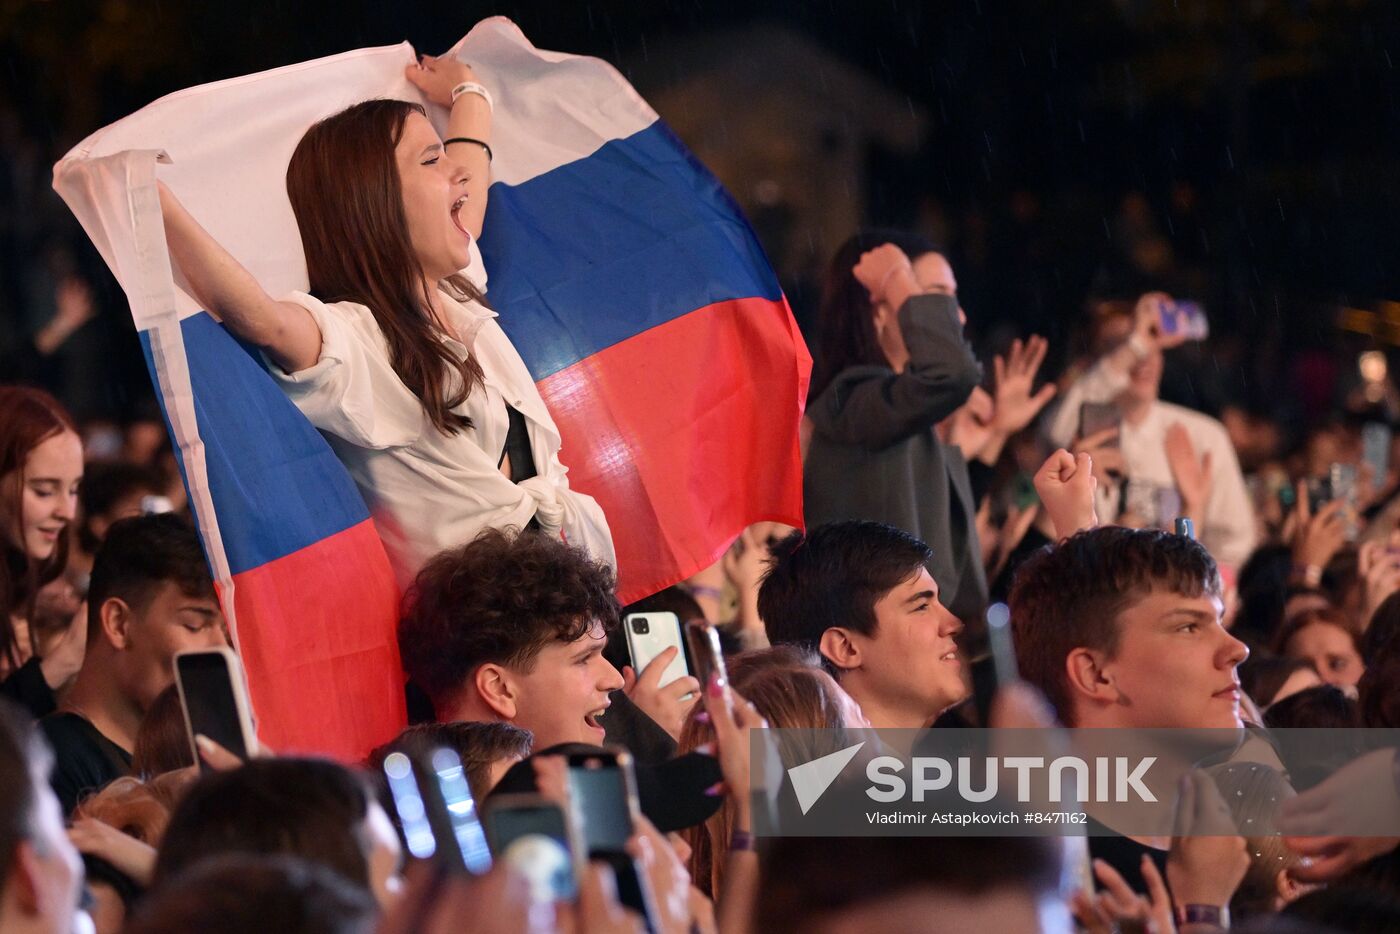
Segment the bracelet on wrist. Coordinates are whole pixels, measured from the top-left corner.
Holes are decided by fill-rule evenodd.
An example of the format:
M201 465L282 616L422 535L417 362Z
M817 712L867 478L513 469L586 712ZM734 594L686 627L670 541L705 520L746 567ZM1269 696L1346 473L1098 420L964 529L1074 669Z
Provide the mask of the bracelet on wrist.
M1213 925L1224 930L1228 930L1230 925L1229 911L1228 906L1223 906L1199 904L1187 904L1176 906L1176 920L1178 925L1195 924Z
M454 105L458 98L464 94L474 94L484 98L490 111L494 112L494 102L488 90L478 82L468 81L457 84L451 91L451 100Z
M490 146L485 142L476 138L466 137L453 137L444 140L444 147L451 144L458 143L465 143L474 144L483 148L488 156L488 163L493 162L493 154Z
M693 597L700 598L707 598L717 600L722 600L723 596L723 589L719 587L695 584L687 584L684 589L687 589Z
M751 852L755 850L755 839L752 833L738 829L732 831L728 847L730 852Z
M1314 564L1293 564L1293 577L1308 588L1317 589L1321 584L1324 570L1321 566Z

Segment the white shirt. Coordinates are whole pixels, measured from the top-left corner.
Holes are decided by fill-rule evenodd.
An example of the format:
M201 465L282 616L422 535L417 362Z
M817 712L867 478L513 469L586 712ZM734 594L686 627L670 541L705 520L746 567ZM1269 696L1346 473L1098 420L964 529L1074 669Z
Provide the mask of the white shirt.
M293 403L323 433L355 481L367 503L401 586L407 586L427 559L444 550L465 544L486 528L523 528L534 517L546 533L558 535L615 568L616 558L607 521L594 498L569 488L566 469L559 460L560 435L523 361L495 320L496 314L475 302L462 303L440 291L449 326L460 339L441 337L461 360L471 352L484 373L484 387L476 387L453 412L470 418L474 426L451 435L439 431L426 416L419 401L393 370L385 338L368 307L354 302L326 303L297 291L286 297L308 309L320 327L322 342L318 363L291 375L272 364L270 370ZM516 485L498 470L509 426L507 404L523 414L538 476Z
M1237 570L1252 553L1257 543L1257 528L1253 509L1234 448L1223 425L1217 420L1194 410L1155 400L1144 418L1137 424L1122 423L1119 439L1127 478L1171 491L1176 485L1165 454L1166 431L1179 422L1186 430L1198 458L1211 454L1210 493L1196 534L1201 542L1224 568ZM1118 374L1101 360L1066 391L1049 423L1048 436L1055 446L1069 446L1076 434L1081 403L1114 401L1128 384L1127 374ZM1119 489L1100 485L1095 502L1100 521L1111 524L1122 511Z

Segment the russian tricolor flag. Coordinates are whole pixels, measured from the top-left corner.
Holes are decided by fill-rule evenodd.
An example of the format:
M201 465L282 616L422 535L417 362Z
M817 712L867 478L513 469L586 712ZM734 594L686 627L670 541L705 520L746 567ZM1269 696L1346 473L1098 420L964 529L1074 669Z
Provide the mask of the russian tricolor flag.
M477 66L496 98L494 183L482 243L490 276L490 300L533 373L561 431L571 483L601 502L616 540L623 600L649 594L712 562L745 524L767 518L800 525L800 463L795 440L810 363L780 290L748 226L715 180L697 164L614 69L597 60L535 50L511 22L495 18L479 25L452 51ZM398 596L389 564L359 493L323 439L280 392L256 355L240 345L184 292L172 274L155 187L156 171L211 233L276 297L307 286L304 261L283 178L290 153L310 123L372 96L422 99L402 75L414 52L406 45L358 51L175 93L90 136L55 166L55 187L78 217L127 293L235 641L243 658L262 740L272 748L357 758L404 723L402 677L394 636ZM441 130L447 115L428 109Z
M801 465L796 438L811 362L775 276L746 220L723 188L611 66L597 59L536 50L510 21L497 18L480 23L451 53L477 68L495 96L493 185L480 244L490 276L489 301L529 367L563 437L562 458L570 470L570 483L598 499L615 537L623 602L645 597L713 563L745 525L766 519L801 526Z

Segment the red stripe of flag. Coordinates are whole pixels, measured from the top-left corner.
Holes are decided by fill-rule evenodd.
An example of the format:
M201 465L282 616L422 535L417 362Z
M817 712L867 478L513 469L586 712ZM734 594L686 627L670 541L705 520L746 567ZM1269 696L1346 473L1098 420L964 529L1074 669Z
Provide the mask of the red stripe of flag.
M397 590L372 520L366 520L309 546L233 577L239 648L247 670L253 710L269 712L258 724L260 740L279 753L313 752L356 762L375 746L393 738L406 722L402 674L396 638ZM326 735L325 723L341 724L335 735Z
M746 525L767 519L802 526L801 465L797 437L811 363L786 301L750 298L715 303L657 326L603 350L537 384L563 436L562 458L570 465L570 485L597 498L607 516L622 573L618 595L625 604L658 591L712 564ZM691 400L681 411L673 400Z

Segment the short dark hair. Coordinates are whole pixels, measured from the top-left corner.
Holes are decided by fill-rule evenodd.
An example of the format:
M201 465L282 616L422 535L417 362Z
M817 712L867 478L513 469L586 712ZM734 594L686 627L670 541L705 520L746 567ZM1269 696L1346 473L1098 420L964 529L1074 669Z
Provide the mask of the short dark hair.
M1363 725L1369 728L1400 728L1400 656L1387 653L1378 662L1368 665L1357 686L1359 694L1358 703Z
M210 934L241 934L248 931L261 930L299 934L368 934L374 929L378 907L367 890L355 886L324 866L291 856L230 854L204 861L186 870L144 899L123 931L127 934L179 934L196 930Z
M122 461L90 463L86 465L79 493L82 519L78 527L78 538L85 551L92 553L100 546L101 540L90 526L91 518L106 512L122 499L136 492L147 491L153 494L159 493L164 487L164 479L159 470L145 465Z
M1215 561L1198 541L1163 531L1105 527L1081 532L1053 546L1048 546L1024 562L1017 572L1008 601L1021 675L1045 694L1064 722L1072 725L1073 712L1065 661L1071 651L1081 647L1116 653L1120 631L1116 620L1123 610L1154 592L1167 592L1189 597L1221 594L1221 581Z
M1242 690L1261 708L1269 706L1287 681L1297 672L1313 670L1310 664L1304 661L1282 657L1265 650L1250 653L1249 658L1238 667Z
M171 582L188 596L215 598L215 590L197 532L190 523L173 513L133 517L118 521L111 526L94 559L88 595L89 635L93 639L100 630L100 608L106 600L115 597L134 607L144 607L161 585Z
M1018 837L974 837L933 839L926 837L878 837L814 838L776 837L763 861L764 894L758 901L754 930L801 930L842 911L920 890L942 891L967 897L978 897L1009 889L1028 891L1038 897L1058 891L1062 859L1056 839Z
M4 886L20 844L35 835L35 816L38 800L34 778L36 771L47 773L52 761L52 753L32 722L19 707L7 699L0 697L0 895L4 895Z
M458 696L472 673L483 664L494 663L528 670L538 653L551 642L572 642L587 634L596 621L608 632L616 626L619 613L613 570L581 550L547 535L488 529L466 545L438 554L423 567L405 597L398 637L404 669L439 710Z
M1324 684L1297 692L1271 705L1263 714L1264 725L1271 729L1300 729L1323 728L1352 729L1362 727L1360 705L1336 685Z
M173 813L159 849L153 883L156 888L201 859L230 853L289 854L323 865L366 890L370 884L366 844L361 829L373 797L363 776L338 763L317 758L287 758L254 759L233 770L204 775L190 788Z
M1368 667L1376 665L1388 657L1396 655L1400 650L1400 591L1389 595L1381 602L1366 625L1361 644L1363 659Z
M791 645L817 655L822 634L835 626L872 636L876 628L875 603L892 590L918 573L932 557L932 550L916 537L892 526L872 521L842 521L824 524L806 532L795 532L771 547L772 560L758 592L758 610L772 645ZM839 673L823 658L822 664L833 674Z
M463 764L470 789L477 802L482 802L491 789L489 781L491 768L496 762L509 757L524 759L532 753L533 736L530 731L508 723L455 721L414 725L407 728L391 741L370 752L368 762L376 774L382 769L384 760L390 753L397 751L426 754L437 748L445 747L455 751Z

